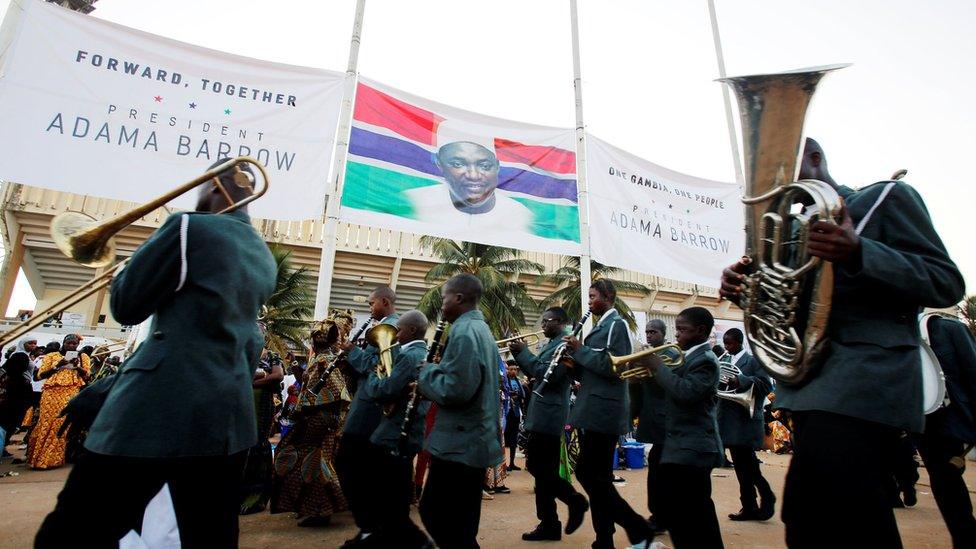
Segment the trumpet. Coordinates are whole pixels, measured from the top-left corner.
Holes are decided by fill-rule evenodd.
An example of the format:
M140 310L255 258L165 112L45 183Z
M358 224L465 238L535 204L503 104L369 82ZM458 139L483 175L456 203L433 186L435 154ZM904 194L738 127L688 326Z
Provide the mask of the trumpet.
M209 181L219 189L229 205L217 214L228 213L255 201L268 191L269 179L263 166L254 158L241 156L227 161L169 192L112 219L101 223L80 212L64 212L53 219L51 225L52 240L63 253L80 264L91 267L104 267L115 261L116 251L114 235L157 208ZM45 323L52 317L83 301L106 287L124 260L84 284L58 301L7 332L0 340L0 347L4 347ZM233 170L234 183L243 188L252 188L252 193L242 200L234 202L218 176L228 170ZM239 165L251 165L262 175L262 185L256 190L248 174L241 169Z
M496 341L496 345L500 347L500 348L505 347L511 342L521 340L525 340L526 345L535 345L541 340L541 336L545 333L543 329L538 331L527 334L517 334L514 336Z
M662 365L672 368L680 367L684 362L684 354L679 345L674 343L653 347L649 347L628 355L610 356L613 373L621 379L629 381L633 381L653 377L650 368L642 362L653 355L659 354ZM663 353L669 349L674 349L679 354L676 358ZM632 367L624 367L633 362L638 362Z
M736 389L732 388L729 382L731 378L736 377L741 374L741 370L733 364L724 362L720 362L720 378L717 390L718 397L740 405L747 409L750 419L754 414L754 398L753 396L754 386L750 386L749 390L742 392L736 392Z

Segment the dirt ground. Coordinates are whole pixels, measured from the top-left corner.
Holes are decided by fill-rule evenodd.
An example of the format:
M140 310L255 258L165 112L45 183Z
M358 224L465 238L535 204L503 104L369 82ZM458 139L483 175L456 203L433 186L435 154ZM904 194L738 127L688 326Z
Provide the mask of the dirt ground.
M31 471L22 465L12 465L7 458L0 467L0 476L11 470L18 475L0 478L0 547L23 548L32 546L33 536L46 513L52 509L57 495L68 473L67 467L51 471ZM507 483L512 493L495 495L493 500L483 502L479 542L484 548L517 547L545 547L561 543L561 547L588 548L594 537L588 517L579 531L559 542L522 542L520 535L536 526L531 477L525 470L511 473ZM266 513L242 517L240 543L243 548L283 548L336 547L356 532L350 513L346 512L335 516L329 527L311 529L299 528L288 514L271 515ZM752 522L738 523L727 520L727 515L739 509L738 488L732 469L718 469L713 472L713 494L726 547L771 548L784 546L783 524L776 518L763 523ZM895 510L905 548L951 548L949 537L930 491L926 471L920 468L921 478L918 485L918 504L915 508ZM646 513L645 494L646 469L618 472L627 482L617 487L621 494L642 514ZM789 457L761 453L763 473L777 493L781 493ZM972 498L976 484L976 463L970 461L965 477ZM628 547L625 533L618 529L616 540L618 547ZM9 450L20 456L23 452L11 445ZM99 510L92 509L92 519L96 521ZM669 545L671 541L665 536L658 539ZM419 526L420 522L414 507L413 516ZM561 516L565 519L565 507L560 507ZM517 463L524 466L520 458Z

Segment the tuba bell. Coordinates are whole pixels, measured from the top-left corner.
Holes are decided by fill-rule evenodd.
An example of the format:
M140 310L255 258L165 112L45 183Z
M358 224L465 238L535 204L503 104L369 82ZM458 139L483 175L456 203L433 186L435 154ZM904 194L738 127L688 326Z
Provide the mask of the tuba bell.
M722 78L736 93L742 127L745 176L744 202L745 207L746 257L751 270L745 277L739 305L744 313L745 332L757 360L776 380L790 384L801 383L818 364L825 342L833 289L833 265L810 255L807 248L810 227L816 221L839 224L842 200L830 184L815 180L797 180L800 153L804 144L803 129L806 110L820 80L827 73L848 65L832 65L783 73Z

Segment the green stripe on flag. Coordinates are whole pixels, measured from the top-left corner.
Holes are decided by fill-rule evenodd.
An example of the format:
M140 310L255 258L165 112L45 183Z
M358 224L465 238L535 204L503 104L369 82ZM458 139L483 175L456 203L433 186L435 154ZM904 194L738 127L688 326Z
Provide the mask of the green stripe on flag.
M532 231L535 235L545 238L580 242L578 210L576 205L569 206L537 201L522 197L512 197L517 201L527 207L533 213Z
M414 218L414 209L410 200L401 193L415 188L439 184L431 179L408 175L356 162L348 161L346 168L345 181L341 203L343 207L366 210L410 218Z

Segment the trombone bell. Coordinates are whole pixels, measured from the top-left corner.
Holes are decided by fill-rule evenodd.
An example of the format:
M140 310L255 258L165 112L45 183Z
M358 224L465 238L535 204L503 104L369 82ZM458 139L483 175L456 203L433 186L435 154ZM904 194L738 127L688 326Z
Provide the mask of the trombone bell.
M91 230L97 227L98 223L94 218L82 213L69 211L56 216L51 223L51 235L53 241L62 253L80 264L92 267L100 267L108 265L113 262L116 256L116 246L113 238L103 238L99 232Z

